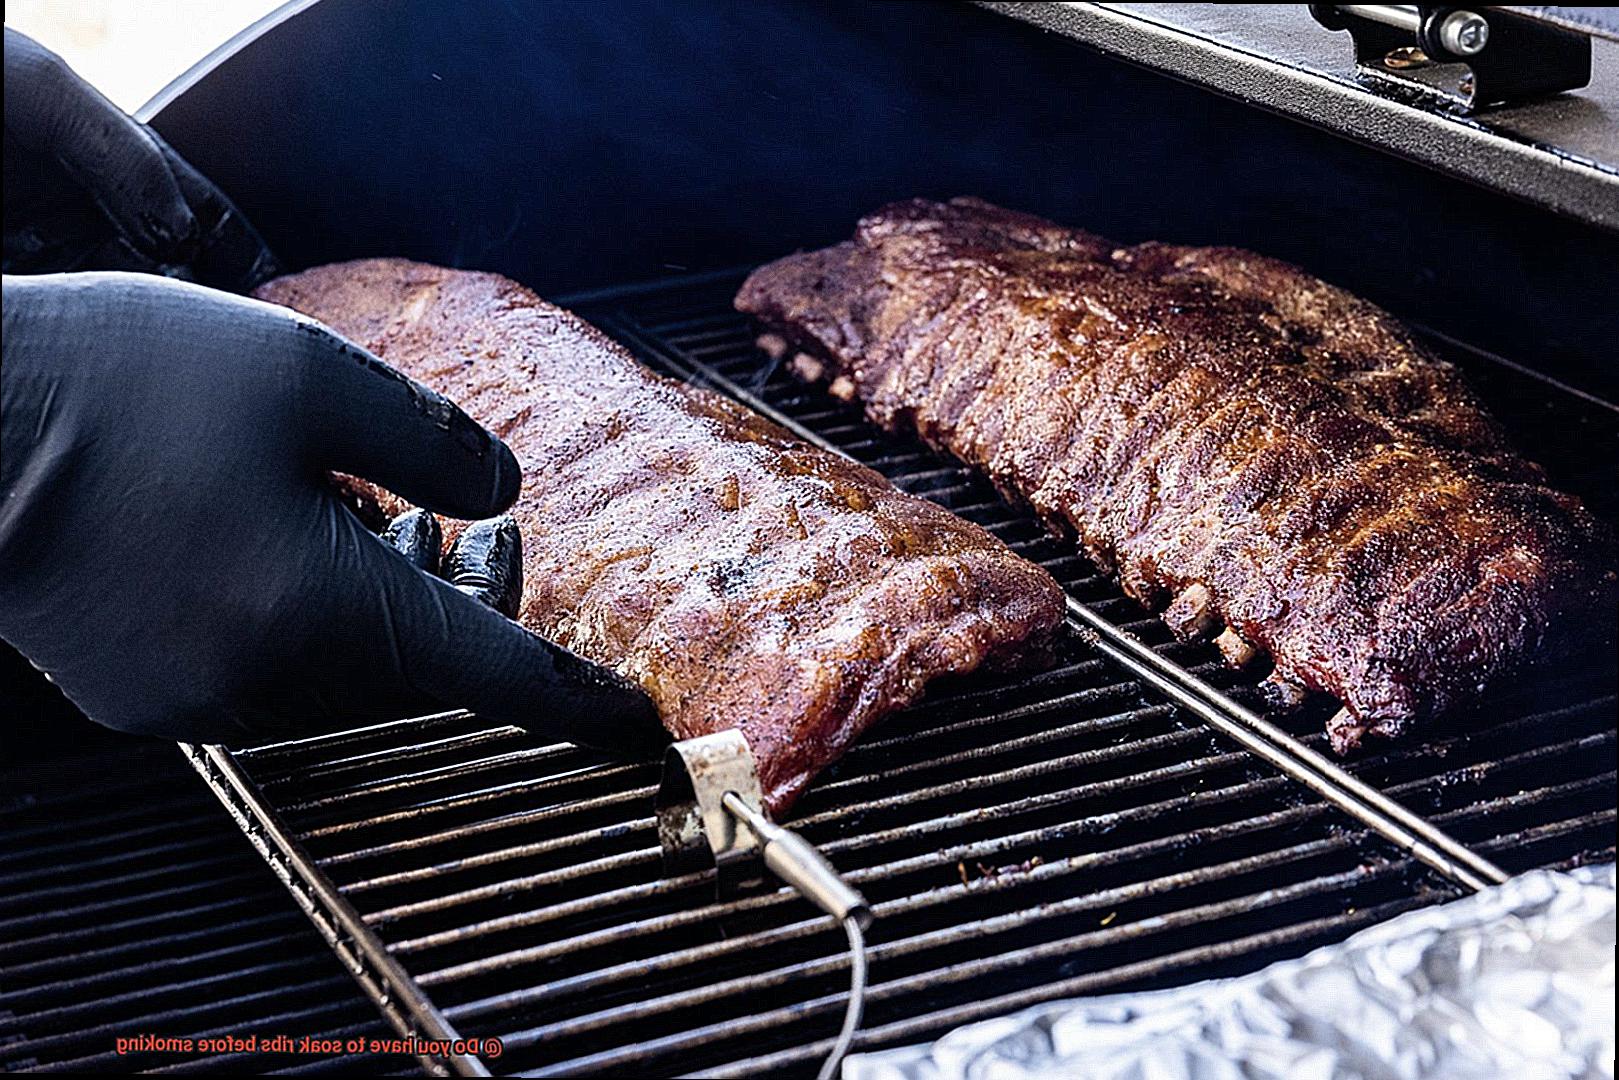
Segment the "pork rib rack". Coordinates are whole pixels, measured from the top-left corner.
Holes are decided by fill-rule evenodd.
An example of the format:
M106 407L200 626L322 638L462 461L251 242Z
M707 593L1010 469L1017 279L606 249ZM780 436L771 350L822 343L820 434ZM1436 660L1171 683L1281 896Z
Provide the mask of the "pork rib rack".
M374 260L324 266L268 283L258 295L317 318L455 401L506 440L525 469L513 513L523 536L525 586L518 617L527 628L638 681L652 696L668 729L680 739L740 726L754 748L770 808L781 813L811 778L878 718L915 700L931 679L1022 655L1062 620L1063 596L1054 579L980 528L899 490L872 470L804 443L728 399L657 376L594 327L505 278L394 260Z
M1275 664L1267 688L1282 700L1325 691L1346 706L1328 726L1340 752L1471 700L1520 669L1565 631L1584 633L1615 618L1613 534L1574 498L1547 487L1541 469L1514 453L1456 371L1383 311L1292 266L1241 250L1149 244L1120 248L1103 238L971 199L893 203L861 221L853 240L786 258L755 271L735 301L766 328L760 343L845 398L858 398L877 425L910 431L973 466L1066 534L1182 635L1216 634L1227 659L1243 664L1268 654Z

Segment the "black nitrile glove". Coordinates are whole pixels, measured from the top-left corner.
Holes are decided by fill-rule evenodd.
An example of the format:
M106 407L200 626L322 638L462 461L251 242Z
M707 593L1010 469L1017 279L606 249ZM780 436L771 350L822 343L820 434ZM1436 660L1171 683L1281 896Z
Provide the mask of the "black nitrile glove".
M451 404L320 325L282 308L147 274L94 273L4 279L4 354L0 369L0 636L49 674L90 717L116 729L203 742L237 742L290 737L438 708L465 707L545 736L627 753L653 753L668 741L649 699L629 682L534 636L476 598L510 604L499 567L512 565L509 524L475 528L451 554L445 571L466 589L431 576L365 528L328 483L330 470L364 477L433 512L475 519L506 509L518 492L519 466L507 447Z
M133 120L75 74L59 57L7 26L4 31L4 272L37 273L85 269L141 270L193 280L227 290L245 292L275 273L275 264L261 238L223 193L181 158L149 128Z
M448 552L441 555L443 533L435 517L423 509L414 509L394 517L381 532L381 538L405 555L408 560L429 574L439 574L463 592L511 618L517 618L523 587L521 534L514 520L508 516L473 523L463 530Z

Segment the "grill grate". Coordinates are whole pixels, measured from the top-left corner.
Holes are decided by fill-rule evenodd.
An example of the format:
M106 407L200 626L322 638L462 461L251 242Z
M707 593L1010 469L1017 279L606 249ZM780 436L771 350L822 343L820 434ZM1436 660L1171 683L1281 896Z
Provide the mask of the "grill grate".
M324 1073L353 1067L410 1074L414 1060L362 1055L346 1058L292 1054L118 1053L116 1040L144 1033L194 1038L281 1032L325 1038L386 1037L392 1034L234 831L220 820L216 806L169 749L155 745L79 757L49 766L8 770L0 818L7 841L0 862L0 1068L47 1072L207 1071Z
M1340 938L1401 911L1456 895L1458 886L1151 691L1071 635L1053 668L1035 675L963 678L880 726L803 796L792 823L875 903L865 1049L914 1041L963 1022L1056 997L1167 985L1238 973ZM243 751L233 756L252 797L292 847L297 872L330 886L414 983L394 990L463 1034L503 1038L498 1070L573 1074L808 1073L838 1028L846 972L841 932L786 889L716 905L701 876L661 879L651 812L655 767L616 764L460 713ZM1611 659L1526 685L1444 735L1358 758L1352 773L1511 871L1612 857L1615 820L1614 671ZM955 463L867 426L858 412L771 369L728 304L737 277L716 276L577 298L570 305L665 371L732 384L917 493L978 522L1053 572L1074 597L1240 703L1259 708L1252 680L1225 670L1211 646L1181 644L1085 561ZM1594 447L1612 447L1619 414L1484 356L1461 359L1525 447L1559 465L1559 480L1613 516ZM1320 708L1273 720L1306 747L1323 748Z

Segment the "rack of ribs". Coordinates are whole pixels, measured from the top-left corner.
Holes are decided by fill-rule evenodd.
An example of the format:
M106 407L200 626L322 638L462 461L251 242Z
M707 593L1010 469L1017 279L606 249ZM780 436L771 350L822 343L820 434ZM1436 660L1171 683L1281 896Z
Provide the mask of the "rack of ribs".
M782 259L751 274L735 303L763 326L760 345L842 398L861 400L870 419L888 430L906 429L982 471L1004 494L1029 506L1185 637L1214 636L1229 662L1244 666L1268 655L1274 666L1263 686L1278 705L1324 691L1343 702L1328 731L1340 753L1481 697L1569 634L1612 633L1616 588L1613 534L1574 498L1547 487L1541 469L1514 453L1458 374L1387 313L1292 266L1242 250L1149 244L1130 247L973 199L897 202L862 220L852 241Z
M812 778L878 718L911 703L935 677L1026 658L1062 619L1063 597L1054 579L980 528L895 487L870 469L804 443L728 399L658 376L589 324L503 277L385 259L324 266L270 282L256 294L317 319L448 397L505 439L524 467L520 494L511 512L522 534L524 584L517 617L525 627L642 684L677 739L740 726L752 745L770 810L782 813ZM385 514L405 508L396 499L371 489Z

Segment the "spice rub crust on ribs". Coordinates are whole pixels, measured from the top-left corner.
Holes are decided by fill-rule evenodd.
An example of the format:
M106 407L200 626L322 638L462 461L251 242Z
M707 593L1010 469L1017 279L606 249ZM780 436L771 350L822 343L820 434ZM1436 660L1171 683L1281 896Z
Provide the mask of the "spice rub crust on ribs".
M386 259L324 266L270 282L257 295L320 320L460 405L504 439L524 466L520 496L511 511L522 533L525 586L518 619L527 628L639 682L654 698L666 727L679 739L740 726L751 743L771 811L784 811L811 778L877 719L914 701L932 679L1025 654L1062 620L1063 597L1054 579L983 530L895 487L870 469L804 443L728 399L657 376L597 329L504 277ZM390 512L402 507L377 493Z
M897 202L862 220L852 241L782 259L751 274L735 301L767 330L759 343L844 398L858 398L879 426L909 430L981 470L1000 488L1068 535L1183 636L1213 635L1234 664L1269 654L1275 667L1265 686L1275 700L1298 701L1310 690L1335 695L1345 706L1328 727L1340 753L1476 698L1570 633L1612 632L1616 595L1613 534L1574 498L1547 487L1541 469L1514 453L1454 368L1431 354L1387 313L1292 266L1242 250L1149 243L1130 247L973 199Z

